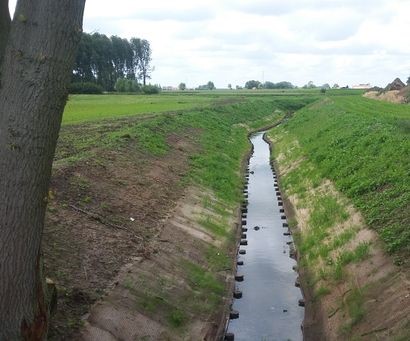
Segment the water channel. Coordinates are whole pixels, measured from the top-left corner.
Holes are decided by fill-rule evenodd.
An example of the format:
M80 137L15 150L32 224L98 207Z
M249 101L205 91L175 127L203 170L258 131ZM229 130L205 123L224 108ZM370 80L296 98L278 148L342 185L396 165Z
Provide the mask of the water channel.
M239 317L229 320L228 332L237 341L257 341L290 340L297 341L303 339L301 325L304 315L304 308L297 304L302 298L301 290L294 285L298 274L292 269L297 263L289 256L292 251L291 236L287 235L287 222L283 212L283 205L274 175L269 162L270 156L269 146L263 139L263 133L255 133L251 138L254 149L249 165L248 203L244 213L243 231L246 235L246 241L242 240L240 249L237 272L239 279L236 283L236 291L240 293L242 297L234 300L232 306L233 311L239 313Z

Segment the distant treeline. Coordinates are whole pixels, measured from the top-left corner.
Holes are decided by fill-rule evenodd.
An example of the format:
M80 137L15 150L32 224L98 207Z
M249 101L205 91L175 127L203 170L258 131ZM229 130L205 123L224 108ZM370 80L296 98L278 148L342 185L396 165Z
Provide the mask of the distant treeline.
M286 81L275 83L268 81L262 83L256 80L250 80L245 83L245 88L250 89L254 89L254 88L258 89L262 88L267 89L292 89L296 87L291 83Z
M101 88L106 91L112 91L116 89L117 84L120 91L136 91L139 89L138 80L145 86L147 78L149 80L152 69L150 65L151 59L151 49L150 44L147 40L138 38L132 38L129 40L115 36L108 37L104 34L94 33L93 34L83 33L80 42L72 77L72 89L81 87L81 84L87 84L86 88L92 93L93 83L95 88Z

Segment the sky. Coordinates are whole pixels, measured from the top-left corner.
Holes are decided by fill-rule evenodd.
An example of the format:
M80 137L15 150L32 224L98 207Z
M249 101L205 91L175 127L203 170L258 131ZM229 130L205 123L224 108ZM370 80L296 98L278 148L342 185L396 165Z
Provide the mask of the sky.
M243 86L247 80L272 81L289 81L300 87L312 80L316 85L337 83L342 86L363 83L384 86L398 76L405 82L410 75L410 0L200 0L154 0L146 1L124 0L87 0L84 19L84 31L119 36L123 38L137 37L146 39L151 43L153 72L151 82L163 86L176 86L183 81L190 88L213 81L218 88L225 88L230 84ZM15 0L10 0L10 8L14 8Z

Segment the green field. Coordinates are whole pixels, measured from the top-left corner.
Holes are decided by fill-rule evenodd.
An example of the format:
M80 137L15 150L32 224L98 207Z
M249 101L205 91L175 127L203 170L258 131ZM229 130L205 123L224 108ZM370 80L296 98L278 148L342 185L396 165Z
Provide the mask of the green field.
M318 89L266 90L248 90L224 90L202 91L187 91L167 92L157 95L119 95L115 94L95 95L71 95L65 108L63 119L63 124L74 124L89 121L97 121L103 119L111 119L119 117L124 117L136 115L170 112L198 108L202 108L211 105L225 102L240 101L246 98L287 97L291 96L295 97L318 96L322 95ZM362 92L353 90L330 90L326 93L333 95L355 95Z
M136 95L112 95L71 95L66 105L63 117L63 124L67 124L80 123L86 121L95 121L112 118L136 115L175 111L203 107L210 104L214 98L207 96L197 96L193 95L189 96L157 95L148 96Z

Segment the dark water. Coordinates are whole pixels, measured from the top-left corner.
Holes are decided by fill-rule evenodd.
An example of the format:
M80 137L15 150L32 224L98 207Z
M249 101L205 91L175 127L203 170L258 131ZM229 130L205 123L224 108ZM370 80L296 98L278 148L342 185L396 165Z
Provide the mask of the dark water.
M297 275L291 268L297 263L289 257L289 247L286 242L291 241L291 237L282 235L288 230L281 225L286 221L282 219L275 190L273 174L269 162L270 153L268 144L263 140L263 133L257 133L250 138L254 146L254 153L250 161L249 169L255 173L249 176L248 196L247 233L248 245L240 248L246 250L246 255L238 255L238 259L243 261L244 265L238 267L238 274L244 274L244 282L236 282L236 288L244 293L241 299L234 299L233 310L239 311L239 318L229 321L228 332L234 333L235 340L257 341L288 340L303 340L301 325L304 314L304 308L298 306L298 300L302 298L301 291L294 285ZM259 226L260 230L255 230L253 226Z

